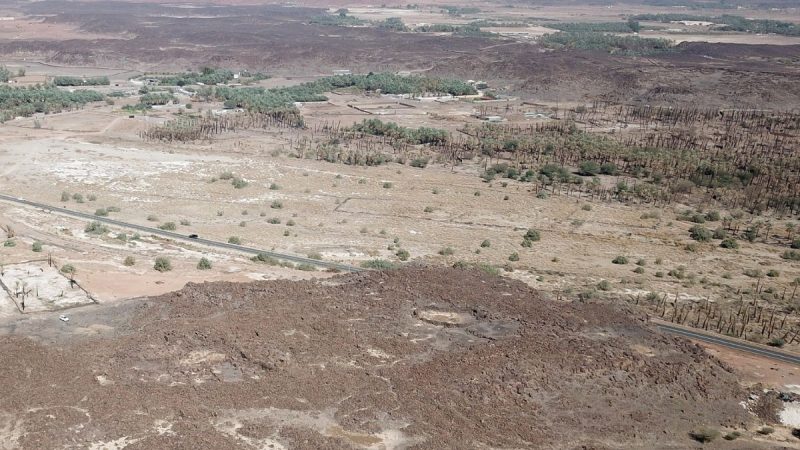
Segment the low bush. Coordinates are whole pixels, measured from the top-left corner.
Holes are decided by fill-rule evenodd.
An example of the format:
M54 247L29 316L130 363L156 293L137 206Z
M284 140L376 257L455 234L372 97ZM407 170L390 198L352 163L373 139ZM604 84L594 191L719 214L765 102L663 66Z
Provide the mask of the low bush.
M368 269L383 270L387 270L395 268L394 264L389 261L382 259L371 259L373 260L368 260L360 262L360 267Z
M741 436L741 433L737 431L733 431L729 433L728 433L723 436L723 439L730 441L732 441L736 439Z
M771 338L767 343L768 346L777 347L779 348L784 346L785 345L785 341L783 339L779 338Z
M170 260L165 257L156 257L154 264L154 270L161 272L166 272L172 270L172 266Z
M100 234L104 234L108 232L108 228L100 222L95 221L88 223L84 230L86 233L99 235Z
M800 261L800 251L794 250L787 250L780 256L784 259L794 261Z
M600 164L594 161L584 161L579 164L579 174L585 176L592 176L596 175L600 173Z
M405 261L409 259L410 255L410 254L406 249L401 249L397 251L395 255L402 261Z
M540 232L536 230L532 229L528 229L525 235L524 234L524 239L532 241L539 241L541 238Z
M476 268L490 275L499 276L500 272L498 268L494 266L484 263L467 263L469 262L458 260L460 261L455 262L452 267L458 269L467 269Z
M764 275L763 274L760 269L747 269L742 273L747 276L753 278L760 278Z
M712 233L707 229L702 226L696 225L691 227L689 231L690 233L690 237L695 240L699 242L706 242L710 241L712 237Z
M694 440L701 443L706 443L710 442L714 440L720 436L720 432L716 430L708 428L702 428L697 430L696 430L689 433L689 436Z
M420 168L425 168L427 165L429 161L427 158L416 158L411 161L410 165L413 167Z
M259 253L250 259L255 262L265 263L271 265L278 265L280 264L279 260L270 256L263 252Z
M660 219L662 214L658 211L649 211L651 212L646 212L641 215L640 218L643 219Z

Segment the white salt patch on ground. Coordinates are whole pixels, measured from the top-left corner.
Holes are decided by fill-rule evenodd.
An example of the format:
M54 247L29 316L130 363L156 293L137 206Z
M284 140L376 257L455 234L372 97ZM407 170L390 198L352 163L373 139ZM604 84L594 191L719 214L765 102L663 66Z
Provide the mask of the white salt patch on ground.
M781 423L787 426L794 427L800 427L800 403L796 402L791 402L787 403L784 403L784 407L779 415Z

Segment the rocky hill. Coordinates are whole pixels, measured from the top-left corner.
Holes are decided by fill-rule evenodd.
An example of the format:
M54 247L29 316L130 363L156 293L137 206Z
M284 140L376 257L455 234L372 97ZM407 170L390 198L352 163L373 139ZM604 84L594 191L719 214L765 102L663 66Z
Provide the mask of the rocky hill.
M0 364L0 447L53 448L62 446L124 448L686 448L695 444L687 433L705 425L717 429L740 426L750 420L739 402L747 398L730 369L694 344L655 332L636 314L597 304L563 303L545 299L524 284L474 270L415 268L395 271L352 274L325 280L192 284L173 294L113 306L74 310L70 335L56 339L31 338L18 330L0 338L0 355L15 364Z

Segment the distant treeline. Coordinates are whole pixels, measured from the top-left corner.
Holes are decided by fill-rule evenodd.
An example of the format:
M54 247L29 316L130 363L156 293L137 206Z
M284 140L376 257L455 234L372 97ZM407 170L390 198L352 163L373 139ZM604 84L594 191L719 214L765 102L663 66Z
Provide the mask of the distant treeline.
M263 88L233 88L222 86L200 89L197 94L201 98L224 101L227 107L240 107L252 112L265 113L295 125L303 125L299 110L294 106L294 102L311 102L328 100L324 93L337 89L353 87L366 91L379 91L386 94L414 94L435 93L457 95L470 95L478 93L473 86L460 80L414 76L403 76L387 73L371 74L365 75L347 75L327 77L295 86L267 89Z
M77 90L70 92L51 86L41 86L25 88L18 88L7 86L0 86L0 121L5 121L18 116L28 117L36 113L54 113L73 109L84 106L86 103L104 100L104 96L96 91L86 90Z
M530 22L548 21L553 19L535 18L526 18L521 21L510 22L481 19L472 21L466 24L430 24L417 26L413 31L422 32L450 32L456 34L472 36L480 35L489 37L490 33L481 32L480 27L525 27ZM370 26L386 30L403 32L410 30L400 17L390 17L382 21L367 21L348 15L348 9L339 9L336 14L325 14L313 17L308 23L329 26L349 27L358 26ZM466 14L463 10L474 10L478 12L477 8L468 8L452 9L453 7L446 7L445 11L460 11L455 15Z
M596 50L629 55L648 55L672 50L674 45L668 40L664 39L644 38L637 36L623 36L594 32L559 32L541 36L540 43L545 46L552 48L564 48L584 50Z
M176 102L177 98L170 92L144 92L139 99L139 103L131 105L125 105L122 109L130 112L139 111L145 111L151 109L155 105L166 105L172 102Z
M566 23L548 24L547 27L567 32L604 32L625 33L638 32L640 29L638 21L633 20L626 22L612 22L590 23Z
M491 33L481 31L480 26L470 23L465 25L443 24L439 24L421 25L415 28L414 31L421 32L448 32L459 35L470 36L491 36Z
M56 86L105 86L110 85L110 81L107 76L84 78L80 77L62 76L53 77L52 83Z
M353 16L348 16L346 10L340 10L339 14L333 15L328 14L316 16L311 19L309 23L330 26L341 26L345 27L350 26L358 26L370 23L366 21Z
M188 72L176 74L169 74L156 76L159 85L166 86L183 86L203 84L208 85L224 84L235 78L234 72L228 69L224 69L205 67L199 72ZM247 71L241 71L240 74L242 78L250 78L253 80L262 80L270 77L266 74L259 72L252 73Z
M191 72L160 78L159 83L161 85L177 86L194 85L200 83L208 85L214 85L220 83L226 83L234 78L234 73L230 70L224 69L204 68L199 72Z
M529 24L526 22L515 22L497 21L491 20L482 19L469 22L467 25L471 26L480 27L524 27Z
M399 126L398 124L390 122L383 122L378 119L366 119L354 125L349 129L353 131L376 136L385 136L391 139L405 142L411 144L439 144L444 142L448 139L449 134L446 130L426 127L421 127L416 129Z
M404 23L401 18L397 17L390 17L382 22L378 22L377 27L380 29L384 29L394 31L408 31L408 27Z
M476 7L464 7L448 5L443 5L441 9L449 14L449 15L458 16L465 14L476 14L482 11Z
M715 29L723 31L733 31L759 33L768 33L791 36L800 36L800 26L793 23L773 20L759 19L747 19L740 16L730 15L724 15L715 17L698 15L673 13L671 14L644 14L633 16L632 20L649 21L656 21L666 23L684 21L695 21L710 22L723 25Z
M151 92L145 94L140 97L140 102L141 104L153 106L154 105L165 105L175 100L176 99L172 93L166 92Z
M685 0L642 0L641 3L646 5L668 7L678 7L696 10L711 9L734 9L742 3L729 0L703 1L698 1L688 2ZM760 2L757 0L744 0L751 4Z

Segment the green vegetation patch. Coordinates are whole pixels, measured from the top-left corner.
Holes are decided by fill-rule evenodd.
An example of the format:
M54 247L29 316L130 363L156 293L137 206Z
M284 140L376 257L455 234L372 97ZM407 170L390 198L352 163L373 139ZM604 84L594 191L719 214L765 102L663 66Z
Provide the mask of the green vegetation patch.
M353 125L350 130L370 135L379 136L385 136L395 140L406 142L412 144L440 144L446 141L449 137L449 133L445 130L426 127L421 127L416 129L400 126L392 122L384 122L379 119L366 119L359 123Z
M570 32L601 32L624 33L639 32L638 22L634 21L630 21L628 22L610 22L588 23L564 23L548 24L547 27L561 31Z
M614 54L637 55L647 55L665 52L673 50L673 45L668 39L644 38L637 36L621 36L596 32L589 32L577 31L575 32L562 32L547 34L540 38L540 43L546 47L556 49L571 49L601 51Z
M52 83L56 86L106 86L110 85L110 81L107 76L86 78L66 76L58 76L53 78Z
M39 86L24 88L19 88L7 86L0 86L0 123L18 116L28 117L36 113L56 113L83 107L86 103L104 100L104 96L99 92L88 90L75 90L71 92L51 86Z
M644 14L633 16L632 20L651 21L655 21L664 23L688 21L711 22L718 25L713 29L721 31L731 31L746 32L764 34L774 34L790 36L800 36L800 25L788 22L774 20L758 19L748 19L740 16L732 15L710 16L686 14L674 13L668 14Z

